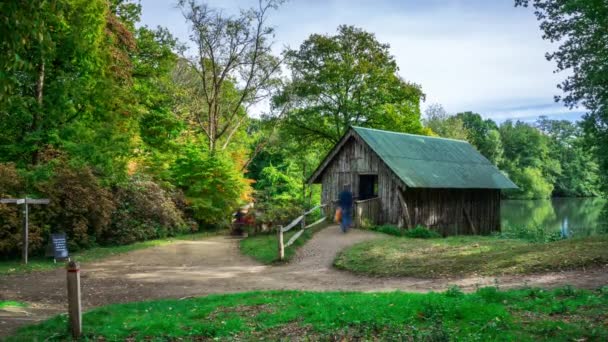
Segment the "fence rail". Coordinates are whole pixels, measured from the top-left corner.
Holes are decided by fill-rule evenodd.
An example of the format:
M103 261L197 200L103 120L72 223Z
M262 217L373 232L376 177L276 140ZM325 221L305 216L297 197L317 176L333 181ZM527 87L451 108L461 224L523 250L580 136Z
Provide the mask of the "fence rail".
M321 204L305 212L285 227L279 227L278 232L278 252L279 260L284 260L284 249L290 246L303 234L305 230L321 223L327 219L325 212L321 210L323 217L320 219L306 226L306 216L314 212L315 210L324 208L327 204ZM301 229L296 233L284 244L283 234L298 225L299 222Z

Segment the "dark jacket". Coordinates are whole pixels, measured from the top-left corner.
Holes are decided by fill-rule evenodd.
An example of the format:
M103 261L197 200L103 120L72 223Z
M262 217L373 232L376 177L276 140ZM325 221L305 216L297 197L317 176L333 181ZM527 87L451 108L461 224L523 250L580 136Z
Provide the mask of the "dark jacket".
M353 196L352 192L348 191L344 190L346 191L342 191L339 195L339 206L344 209L348 209L352 208L353 202Z

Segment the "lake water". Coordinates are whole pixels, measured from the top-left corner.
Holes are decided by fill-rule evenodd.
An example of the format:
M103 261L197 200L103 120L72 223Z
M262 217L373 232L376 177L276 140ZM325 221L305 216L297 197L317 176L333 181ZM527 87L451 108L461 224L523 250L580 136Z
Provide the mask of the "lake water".
M524 227L528 228L541 227L548 232L557 232L566 237L576 237L594 235L606 232L606 217L602 218L602 212L608 204L607 199L597 198L555 198L548 200L502 200L501 205L501 223L503 232L507 232L515 227Z

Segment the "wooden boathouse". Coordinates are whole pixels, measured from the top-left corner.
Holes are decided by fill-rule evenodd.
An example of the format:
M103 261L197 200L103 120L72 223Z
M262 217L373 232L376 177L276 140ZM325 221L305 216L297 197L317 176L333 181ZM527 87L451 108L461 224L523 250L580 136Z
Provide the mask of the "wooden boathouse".
M345 186L349 186L355 199L354 220L356 226L376 224L394 224L401 227L410 228L420 225L434 229L443 235L474 234L489 234L494 231L500 231L500 190L518 188L490 162L466 141L385 131L358 127L351 127L313 173L307 182L322 184L322 203L328 203L327 211L335 210L338 195Z

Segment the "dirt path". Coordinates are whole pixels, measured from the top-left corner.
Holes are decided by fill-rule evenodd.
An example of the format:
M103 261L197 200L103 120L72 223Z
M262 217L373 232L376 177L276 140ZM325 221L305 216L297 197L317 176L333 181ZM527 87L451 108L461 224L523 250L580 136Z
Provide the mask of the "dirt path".
M264 266L238 252L238 240L222 236L196 241L178 241L173 244L136 251L82 266L83 303L85 310L105 304L163 298L179 298L209 294L278 289L377 291L401 290L422 292L442 290L453 284L470 290L478 286L498 283L502 288L517 287L526 285L548 287L570 284L578 287L593 288L608 284L608 272L604 269L543 274L539 275L499 277L476 277L434 280L410 278L374 278L355 275L332 268L332 263L338 251L358 242L378 238L376 233L354 230L343 235L335 225L317 233L305 246L300 249L291 263L280 266ZM65 312L65 270L60 269L52 271L10 276L0 278L0 300L15 300L29 303L31 307L25 310L0 311L0 337L5 336L18 326L46 318L56 313Z

